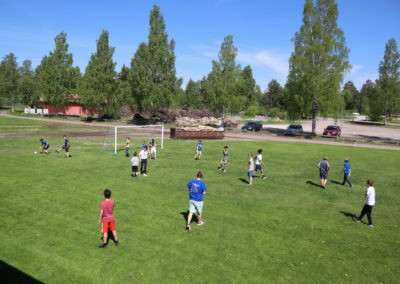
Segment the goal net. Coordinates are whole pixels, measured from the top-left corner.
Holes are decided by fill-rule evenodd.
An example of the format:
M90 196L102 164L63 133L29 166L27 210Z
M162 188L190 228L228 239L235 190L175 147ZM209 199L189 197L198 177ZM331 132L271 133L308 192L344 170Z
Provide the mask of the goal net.
M109 130L109 133L104 141L102 150L107 151L112 149L112 152L115 156L120 150L125 154L126 137L130 139L130 151L139 150L143 143L149 144L154 138L157 146L163 149L164 143L164 124L159 125L153 125L131 126L115 126Z

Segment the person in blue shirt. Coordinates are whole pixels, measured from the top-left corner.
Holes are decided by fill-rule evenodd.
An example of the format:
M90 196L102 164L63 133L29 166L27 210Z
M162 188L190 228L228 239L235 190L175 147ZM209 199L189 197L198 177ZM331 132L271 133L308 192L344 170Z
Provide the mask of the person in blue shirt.
M351 174L351 166L347 157L344 161L343 171L344 175L344 176L342 184L343 186L347 182L352 189L353 186L349 178Z
M194 159L196 160L200 160L202 153L202 149L203 145L201 140L199 140L196 146L196 153Z
M187 218L186 229L188 232L190 229L190 224L194 213L198 212L197 219L197 225L200 226L204 224L202 220L202 212L204 201L203 197L207 189L205 184L202 180L203 174L200 170L197 174L196 179L193 179L187 183L187 187L189 191L189 213Z
M42 138L40 139L41 145L41 149L42 147L41 153L43 153L43 152L47 154L49 154L49 149L50 145L47 141Z

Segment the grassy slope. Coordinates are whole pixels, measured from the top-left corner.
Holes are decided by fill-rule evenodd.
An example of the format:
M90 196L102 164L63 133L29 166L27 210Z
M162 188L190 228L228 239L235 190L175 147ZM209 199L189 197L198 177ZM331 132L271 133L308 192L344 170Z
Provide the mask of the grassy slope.
M165 149L158 151L159 160L149 162L149 176L131 180L130 175L130 162L121 152L116 156L100 151L104 138L71 138L73 158L69 160L54 152L54 145L62 143L62 133L78 129L62 125L0 118L0 131L10 131L10 123L16 136L0 138L0 192L2 197L0 212L3 221L0 259L39 280L52 283L145 282L213 283L218 282L303 282L393 283L400 277L400 266L398 260L400 250L398 197L397 192L400 187L398 176L400 152L383 150L273 142L260 142L204 141L204 157L199 161L193 161L195 141L165 141ZM188 180L194 177L197 170L203 170L209 191L205 203L204 215L205 225L185 232L183 214L187 209L188 198L185 186ZM112 245L106 250L98 249L100 234L97 222L100 201L104 187L111 187L116 204L117 227L121 244L119 249ZM358 214L364 202L364 183L368 177L376 181L377 205L373 212L376 227L372 229L354 222L347 215ZM268 180L257 179L251 188L240 179L246 179L246 161L248 151L255 153L258 148L264 148ZM322 191L312 183L319 184L316 164L324 154L329 156L332 169L327 191ZM334 184L342 181L341 169L344 157L350 157L352 165L354 189ZM49 138L53 151L49 156L32 154L38 147L39 132ZM224 144L230 145L229 171L224 173L216 171ZM28 129L32 129L32 135L20 135ZM137 145L142 139L133 142Z

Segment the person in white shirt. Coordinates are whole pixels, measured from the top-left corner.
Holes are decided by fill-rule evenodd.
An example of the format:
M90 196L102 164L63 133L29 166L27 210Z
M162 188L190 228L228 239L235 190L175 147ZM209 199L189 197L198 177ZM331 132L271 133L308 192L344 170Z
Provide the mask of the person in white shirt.
M147 167L148 151L147 146L144 146L142 150L139 152L140 166L140 173L144 175L142 176L147 176Z
M264 162L263 161L262 153L263 153L262 149L258 149L258 153L255 160L255 174L259 169L261 173L261 178L264 179L267 177L264 174L263 166L265 166Z
M376 196L374 187L373 186L374 183L373 180L367 180L366 185L367 187L365 195L366 199L366 203L362 209L362 210L359 217L354 217L353 219L358 222L361 222L365 214L367 215L368 221L368 226L370 227L374 227L372 220L372 209L375 204L375 196Z
M133 154L133 156L131 160L132 168L132 172L131 176L133 177L137 177L139 175L139 171L138 167L139 163L139 157L138 159L137 154L136 150Z

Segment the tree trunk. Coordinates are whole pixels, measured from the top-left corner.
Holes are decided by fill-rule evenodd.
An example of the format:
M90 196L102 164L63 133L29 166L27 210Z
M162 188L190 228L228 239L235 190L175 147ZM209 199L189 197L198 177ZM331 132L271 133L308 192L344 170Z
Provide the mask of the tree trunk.
M315 98L313 102L312 115L312 136L316 136L316 118L318 111L318 104Z

